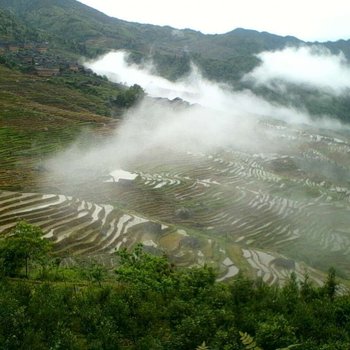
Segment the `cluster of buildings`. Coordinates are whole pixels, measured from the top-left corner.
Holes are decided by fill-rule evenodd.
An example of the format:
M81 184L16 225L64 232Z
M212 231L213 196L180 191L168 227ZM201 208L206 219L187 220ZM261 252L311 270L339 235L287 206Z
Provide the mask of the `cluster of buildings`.
M8 42L0 42L0 53L3 54L7 52L18 53L19 51L28 50L34 50L38 52L45 53L48 51L48 43L28 43Z
M25 69L40 76L48 77L55 76L68 71L74 72L85 71L86 69L81 65L75 62L71 62L59 56L57 56L49 52L48 43L29 43L7 42L0 42L0 56L4 57L8 60Z

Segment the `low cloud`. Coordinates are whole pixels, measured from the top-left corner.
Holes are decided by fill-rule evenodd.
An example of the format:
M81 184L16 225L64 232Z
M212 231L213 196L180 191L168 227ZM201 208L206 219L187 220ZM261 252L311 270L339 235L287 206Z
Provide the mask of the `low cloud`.
M270 88L277 89L283 89L286 83L298 84L313 88L325 90L332 94L339 95L348 91L350 87L350 66L343 53L336 55L331 53L327 48L320 46L312 47L288 47L280 51L268 52L264 52L257 55L262 62L260 66L256 67L253 71L245 75L243 79L245 81L251 82L258 86L264 85Z
M205 107L222 109L227 110L227 95L231 93L229 87L223 84L214 83L204 79L196 66L192 65L190 74L183 78L175 82L170 81L157 75L156 69L151 63L140 66L128 63L128 53L124 51L110 52L96 61L86 62L85 65L100 75L104 75L112 81L129 85L138 84L143 87L149 96L173 99L179 97L191 103L198 103Z
M136 84L143 86L149 95L164 98L160 99L146 98L126 113L120 125L114 134L88 149L79 147L79 142L47 163L47 168L70 184L74 179L81 181L76 176L87 177L99 173L107 174L116 169L128 169L129 165L139 161L147 161L148 157L166 157L179 152L192 152L211 153L222 149L231 148L245 152L269 152L274 153L291 147L289 140L286 136L280 137L275 136L286 128L265 128L265 121L273 119L294 124L314 123L305 111L273 104L257 96L251 90L235 91L225 85L209 81L202 76L197 68L193 67L191 74L180 81L171 82L152 73L152 67L144 68L126 64L126 52L115 52L107 55L96 62L86 64L97 73L105 75L115 82L124 82L129 85ZM325 120L317 120L317 126L328 127L339 127L341 123ZM191 103L192 107L184 107L183 103L168 102L177 96Z
M107 138L102 142L88 149L79 147L79 141L65 152L57 156L48 163L48 168L54 173L66 177L69 182L72 178L72 174L83 176L95 176L95 173L101 171L105 174L116 169L125 168L139 159L143 161L158 156L190 152L213 152L222 148L233 147L245 150L261 150L265 137L257 122L257 119L251 116L239 116L230 113L202 107L198 105L186 107L180 104L170 103L163 100L146 99L136 107L128 111L123 121L114 134Z
M135 64L127 64L128 53L121 51L110 53L93 62L87 62L85 65L97 73L108 77L111 81L118 82L122 82L128 85L138 84L142 86L149 96L166 98L171 100L178 97L192 104L197 104L203 107L217 112L215 120L221 118L221 113L228 114L233 118L235 116L240 120L255 117L271 117L289 122L302 123L306 123L311 119L305 110L286 107L279 105L273 104L256 95L251 90L235 91L229 86L221 83L210 81L204 78L197 67L193 64L190 74L176 82L172 82L155 74L155 68L151 65L140 67Z

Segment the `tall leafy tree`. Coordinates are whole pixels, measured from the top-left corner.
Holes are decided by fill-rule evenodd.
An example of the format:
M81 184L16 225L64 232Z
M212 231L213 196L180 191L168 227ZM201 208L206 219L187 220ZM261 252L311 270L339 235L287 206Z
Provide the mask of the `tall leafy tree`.
M47 240L43 238L43 231L38 227L22 221L17 224L7 237L0 241L0 257L3 273L8 276L18 276L24 268L25 270L25 276L28 277L30 263L37 263L44 266L49 253L52 247L51 243Z

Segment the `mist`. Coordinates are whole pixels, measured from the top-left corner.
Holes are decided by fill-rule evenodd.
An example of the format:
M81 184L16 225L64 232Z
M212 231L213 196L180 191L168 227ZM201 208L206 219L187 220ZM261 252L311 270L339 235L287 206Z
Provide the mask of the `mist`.
M111 80L129 85L138 84L144 88L148 96L136 106L126 112L118 129L109 137L102 142L89 148L79 148L79 141L65 152L50 160L47 165L50 171L67 178L68 183L72 178L72 173L80 173L81 177L87 177L97 171L107 173L117 169L127 168L138 159L179 152L193 152L212 153L220 149L231 148L251 152L266 150L273 153L289 146L287 141L273 142L272 131L261 127L262 120L273 120L298 126L309 124L319 127L339 128L342 124L323 118L314 123L304 108L299 109L273 104L255 95L251 90L237 91L227 85L210 81L203 77L198 68L193 65L190 74L175 82L169 81L157 75L155 67L150 64L142 67L127 63L127 52L112 52L93 62L86 62L85 65L97 73L106 76ZM190 103L191 107L179 102L169 102L177 97Z
M350 84L350 66L342 52L336 55L331 53L327 48L320 46L312 47L288 47L280 51L268 52L262 52L256 56L263 62L251 72L245 75L243 79L256 85L264 85L274 89L282 89L286 83L290 83L323 90L334 95L340 95L349 92Z
M165 79L157 75L156 68L150 63L141 67L134 64L128 64L128 53L121 51L116 52L112 52L100 58L96 61L86 62L85 65L100 75L104 75L114 82L121 82L127 85L138 84L143 87L148 95L152 97L159 97L169 99L180 98L192 104L197 104L205 108L218 112L228 113L233 117L239 117L240 120L252 117L272 117L293 123L308 123L311 119L306 110L302 108L298 109L273 104L254 94L251 90L247 89L243 91L236 91L230 86L223 83L211 81L203 77L198 67L192 64L190 73L186 76L174 82Z
M186 107L160 100L145 99L136 107L126 113L123 121L114 134L102 142L89 148L80 148L80 139L66 151L52 159L49 163L50 170L57 174L66 175L69 182L72 173L84 171L85 176L94 174L90 171L86 174L84 169L103 169L106 173L115 169L126 168L138 159L144 160L151 157L156 157L162 154L172 154L180 152L213 152L220 148L233 146L248 149L252 147L258 147L259 141L256 119L250 115L240 119L237 115L226 112L220 112L197 105ZM82 134L81 139L86 138Z
M94 62L86 62L88 67L116 82L123 82L129 85L138 84L145 88L147 96L123 115L115 130L111 129L109 135L96 139L86 132L71 146L45 163L47 183L55 187L56 192L97 203L108 203L147 219L153 219L166 225L178 225L186 230L199 229L214 241L216 236L229 237L228 246L233 242L244 247L261 247L277 254L288 254L297 261L310 261L315 268L332 260L333 255L325 263L323 257L330 252L337 254L348 240L350 190L348 174L349 170L350 134L344 125L326 118L313 120L300 104L298 109L271 103L256 95L250 90L238 91L227 85L207 80L194 65L189 75L175 82L161 78L151 64L140 67L128 64L126 52L113 52ZM189 214L191 224L177 215L179 209ZM295 250L289 248L292 243Z

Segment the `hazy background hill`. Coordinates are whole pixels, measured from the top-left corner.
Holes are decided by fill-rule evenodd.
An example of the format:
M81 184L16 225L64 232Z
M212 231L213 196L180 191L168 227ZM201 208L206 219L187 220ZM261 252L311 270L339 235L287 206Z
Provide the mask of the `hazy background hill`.
M230 83L236 89L248 88L267 99L280 104L298 107L302 104L311 114L333 116L349 122L348 108L350 104L348 96L332 96L315 88L289 84L282 92L268 87L257 87L240 79L262 62L256 55L265 51L279 50L289 46L307 46L320 45L320 43L306 43L292 36L283 37L265 32L260 32L238 28L225 34L207 35L189 29L179 30L170 27L133 23L110 17L74 0L0 0L0 6L5 12L0 12L0 37L4 40L31 40L38 38L48 41L51 49L71 57L87 57L92 58L116 49L124 49L131 52L130 59L138 64L151 59L156 66L159 74L173 81L189 72L192 61L201 69L204 76L210 79ZM350 41L341 40L321 44L337 55L341 50L348 60L350 56Z
M4 10L0 8L0 40L5 41L12 41L35 40L40 40L40 36L38 31L27 26L20 20L14 16L11 12Z
M58 41L68 50L91 57L113 49L127 49L133 51L135 60L147 55L152 55L159 67L161 73L169 78L176 78L188 69L188 62L190 58L199 65L210 78L235 80L260 62L254 55L260 52L281 49L288 45L307 44L292 36L283 37L265 32L261 32L239 28L225 34L207 35L189 29L179 30L166 26L162 27L153 25L133 23L110 17L74 0L0 0L0 6L15 15L20 23L43 34L50 35L53 41ZM330 42L323 44L335 52L342 50L346 56L350 58L350 46L349 41L341 40L337 42Z
M157 64L161 74L169 78L174 79L188 70L190 59L197 63L210 78L235 80L256 65L259 61L253 55L262 51L280 49L289 44L298 44L303 42L293 37L282 37L267 33L261 33L251 30L237 29L223 35L206 35L189 29L179 30L169 27L131 23L110 17L85 5L73 0L36 0L32 1L20 0L0 0L0 6L10 11L28 26L52 36L52 40L60 42L66 49L85 56L94 57L99 54L114 49L127 49L133 51L135 60L151 55Z

